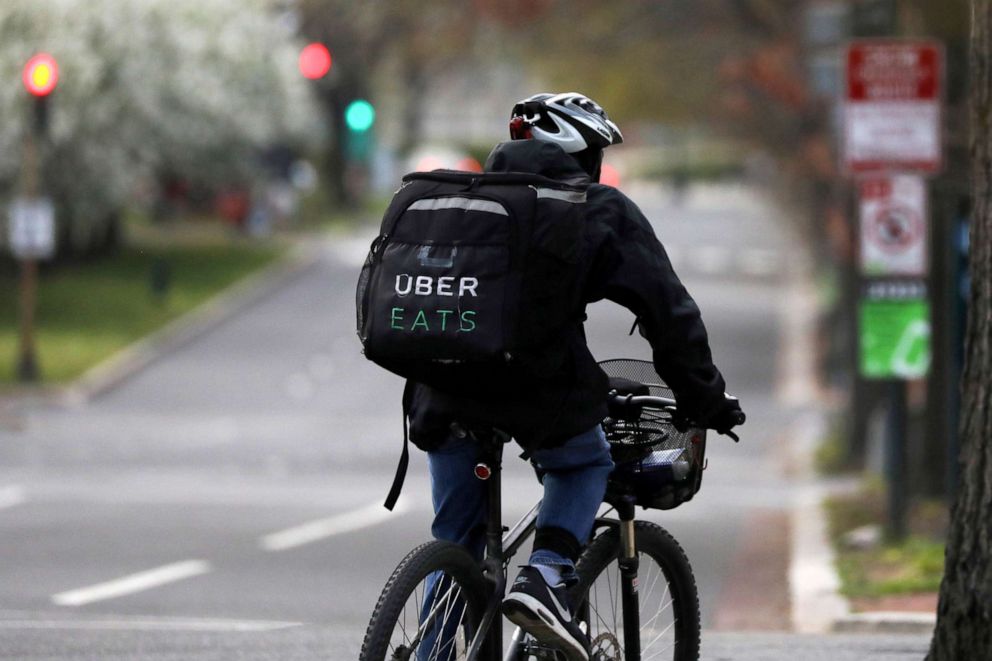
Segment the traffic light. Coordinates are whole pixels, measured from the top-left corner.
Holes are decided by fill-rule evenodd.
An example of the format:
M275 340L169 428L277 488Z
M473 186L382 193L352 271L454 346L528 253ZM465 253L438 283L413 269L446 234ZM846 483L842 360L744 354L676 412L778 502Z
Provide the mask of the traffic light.
M47 53L38 53L29 59L25 65L22 74L22 80L26 89L34 98L34 130L37 135L42 136L46 133L48 124L48 99L58 83L58 69L56 59Z
M55 88L58 81L58 69L56 61L52 56L46 53L39 53L29 59L23 70L22 77L23 82L29 93L38 98L47 97Z
M371 103L363 99L358 99L351 102L347 107L345 111L345 122L349 130L354 132L361 133L368 131L374 123L375 119L375 110Z
M315 42L309 44L303 48L300 54L298 62L299 70L304 77L311 80L317 80L323 78L330 70L332 66L332 57L327 47L323 43Z
M374 142L374 135L371 129L375 120L375 110L371 103L363 99L357 99L348 104L345 109L344 119L347 130L346 141L346 150L349 158L354 162L367 163L371 156Z

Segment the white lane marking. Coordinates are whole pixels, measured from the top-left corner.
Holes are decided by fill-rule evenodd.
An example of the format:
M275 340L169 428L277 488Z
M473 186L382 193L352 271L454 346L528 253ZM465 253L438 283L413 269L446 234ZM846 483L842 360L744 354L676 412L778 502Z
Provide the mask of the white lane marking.
M124 631L181 631L204 632L264 632L302 626L301 622L207 619L164 619L142 617L130 619L82 620L30 620L22 619L0 620L0 630L21 630L25 629L44 630L101 630Z
M189 560L175 563L125 576L111 581L60 593L52 596L53 604L64 606L79 606L103 600L115 598L161 586L170 583L200 575L209 572L211 567L208 562L201 560Z
M306 523L266 535L259 540L259 546L265 551L281 551L318 541L335 535L352 532L379 524L408 510L407 502L402 498L392 511L388 511L378 502L359 509Z
M24 503L26 500L25 492L22 486L13 485L0 489L0 509L10 508Z

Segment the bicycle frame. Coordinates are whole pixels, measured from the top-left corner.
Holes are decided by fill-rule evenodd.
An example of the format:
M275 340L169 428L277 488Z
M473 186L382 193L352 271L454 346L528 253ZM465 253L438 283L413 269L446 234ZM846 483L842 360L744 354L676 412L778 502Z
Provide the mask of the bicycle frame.
M480 456L477 474L486 473L488 506L486 533L486 554L483 564L483 571L492 588L483 618L466 655L466 661L477 661L500 658L503 635L503 625L500 606L505 593L508 563L523 544L536 531L536 521L542 500L537 502L512 528L504 529L502 521L501 480L503 445L510 439L497 431L491 439L480 439ZM638 661L640 657L640 620L637 587L638 559L634 536L635 504L633 497L624 496L609 502L617 510L618 518L597 517L594 528L619 528L621 544L621 556L618 560L622 583L623 622L625 641L625 657L627 661ZM521 658L524 634L518 627L502 660L515 661Z

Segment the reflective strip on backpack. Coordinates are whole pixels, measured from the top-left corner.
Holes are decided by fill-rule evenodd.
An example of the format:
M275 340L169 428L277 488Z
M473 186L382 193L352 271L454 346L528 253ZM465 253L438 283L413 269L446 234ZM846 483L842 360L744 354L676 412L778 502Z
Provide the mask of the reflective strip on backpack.
M563 201L571 203L586 203L586 193L583 191L571 191L549 188L533 187L536 192L538 199L551 199Z
M422 199L415 202L409 206L407 210L420 210L429 211L445 209L462 209L468 211L477 211L497 214L507 216L509 215L505 208L497 202L464 197L446 197L444 198Z

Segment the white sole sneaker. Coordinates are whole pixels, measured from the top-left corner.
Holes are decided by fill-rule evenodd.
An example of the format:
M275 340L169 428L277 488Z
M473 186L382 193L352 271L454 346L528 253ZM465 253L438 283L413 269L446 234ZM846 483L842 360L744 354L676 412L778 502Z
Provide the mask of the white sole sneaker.
M510 621L520 627L540 642L551 645L563 651L569 661L588 661L588 654L583 646L558 620L553 613L538 600L526 594L511 594L502 601L502 611Z

